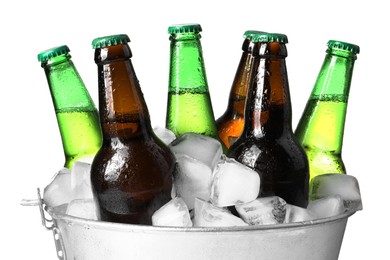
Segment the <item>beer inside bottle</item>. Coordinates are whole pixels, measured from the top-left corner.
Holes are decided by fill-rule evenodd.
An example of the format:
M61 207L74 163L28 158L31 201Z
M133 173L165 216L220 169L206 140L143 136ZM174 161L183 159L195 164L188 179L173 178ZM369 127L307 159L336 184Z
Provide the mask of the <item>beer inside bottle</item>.
M209 92L205 69L200 38L201 26L198 24L186 24L182 25L174 25L167 28L170 35L170 66L168 96L167 112L166 117L166 127L179 136L188 132L192 132L217 138L217 130L213 111Z
M341 154L349 93L354 63L356 59L356 54L359 53L359 47L355 45L339 41L329 40L327 53L309 99L295 131L295 135L305 149L308 157L310 169L310 180L319 174L332 173L337 173L346 174L346 169Z
M78 109L71 108L73 109L66 110L66 109L57 111L56 114L61 133L64 137L65 141L63 141L68 163L65 164L65 167L71 167L73 162L78 161L92 162L93 158L100 147L102 138L101 136L99 120L97 112L95 109L80 111Z
M102 137L99 119L98 112L74 64L71 59L69 48L65 45L43 51L38 55L38 59L44 69L48 82L60 132L65 156L65 167L71 168L75 161L79 161L92 162L93 158L100 147L102 142Z
M153 132L147 107L131 61L132 54L128 44L130 40L127 35L122 34L96 38L92 44L95 50L95 59L98 69L99 101L99 111L103 134L103 145L96 155L91 167L91 181L93 190L98 202L98 206L102 220L106 221L135 224L151 224L151 217L153 213L171 199L172 181L176 165L175 158L170 150Z
M214 137L216 136L216 129L214 126L214 120L212 116L209 116L213 114L209 93L204 91L204 87L196 89L181 90L177 92L170 91L168 94L168 107L176 107L177 110L171 109L168 111L167 128L174 132L178 136L188 132L192 132ZM179 122L188 122L186 123L177 123Z

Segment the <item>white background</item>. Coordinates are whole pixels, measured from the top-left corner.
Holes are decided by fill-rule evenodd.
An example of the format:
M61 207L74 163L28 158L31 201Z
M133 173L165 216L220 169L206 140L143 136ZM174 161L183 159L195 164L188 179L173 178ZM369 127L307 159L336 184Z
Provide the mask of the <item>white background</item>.
M131 40L130 46L133 52L133 63L150 112L153 125L164 125L168 82L169 43L167 29L170 24L199 22L203 26L202 43L209 86L216 119L224 112L230 88L241 54L242 34L246 29L285 33L289 37L287 64L293 110L293 123L294 129L301 114L323 60L327 41L333 39L357 44L362 48L354 68L345 132L343 156L349 174L358 178L363 199L364 210L356 213L349 219L340 255L340 260L359 259L388 259L389 205L389 171L387 165L390 144L388 136L389 88L389 45L388 26L390 22L383 1L324 1L320 2L247 0L221 4L214 1L98 1L9 1L2 5L0 18L1 30L1 128L1 201L0 230L1 242L0 259L46 259L56 259L52 234L41 226L38 207L22 207L19 202L24 198L36 198L36 187L43 188L64 162L59 132L44 72L37 60L37 54L41 51L59 45L67 44L71 50L74 62L97 105L97 70L93 58L92 40L97 37L121 33L127 33Z

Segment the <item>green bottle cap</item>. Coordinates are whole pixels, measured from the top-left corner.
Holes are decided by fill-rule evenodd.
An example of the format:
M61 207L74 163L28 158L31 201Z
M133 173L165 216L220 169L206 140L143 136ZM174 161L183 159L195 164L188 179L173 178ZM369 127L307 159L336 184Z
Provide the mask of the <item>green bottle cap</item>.
M263 33L265 32L254 30L248 30L246 31L245 31L243 36L246 40L247 39L251 40L253 36L254 35Z
M70 50L67 45L63 45L61 46L55 47L44 51L38 54L38 61L41 62L45 62L52 58L69 53L70 51Z
M92 42L93 49L99 48L103 48L108 46L112 46L116 45L123 44L130 42L130 38L125 34L116 34L118 35L113 35L101 37L94 39Z
M329 48L333 48L340 49L352 52L352 53L357 54L360 52L360 47L357 45L344 42L340 41L333 40L329 40L327 44L327 45Z
M168 31L169 34L184 33L198 33L202 31L201 25L199 24L179 24L175 25L169 26Z
M273 42L288 43L288 39L286 35L282 34L274 33L269 33L260 31L256 31L250 30L252 31L247 31L244 33L244 37L245 37L253 42L262 42L264 43L269 42Z

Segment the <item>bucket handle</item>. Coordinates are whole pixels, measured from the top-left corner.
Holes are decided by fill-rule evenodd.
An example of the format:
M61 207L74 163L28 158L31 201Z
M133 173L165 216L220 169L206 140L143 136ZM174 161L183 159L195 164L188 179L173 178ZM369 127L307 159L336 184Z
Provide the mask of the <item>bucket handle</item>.
M63 260L67 259L66 258L63 241L61 236L60 231L56 226L52 218L47 218L45 212L44 208L44 204L45 204L41 196L40 190L41 189L37 188L37 199L24 199L21 201L21 205L24 206L39 206L39 208L41 216L41 220L42 224L46 230L52 230L56 248L57 254L58 259Z
M46 217L46 216L44 208L44 202L41 196L40 190L41 189L37 188L37 199L24 199L21 201L21 205L24 206L39 206L39 208L41 216L42 225L48 230L53 230L54 227L53 220Z

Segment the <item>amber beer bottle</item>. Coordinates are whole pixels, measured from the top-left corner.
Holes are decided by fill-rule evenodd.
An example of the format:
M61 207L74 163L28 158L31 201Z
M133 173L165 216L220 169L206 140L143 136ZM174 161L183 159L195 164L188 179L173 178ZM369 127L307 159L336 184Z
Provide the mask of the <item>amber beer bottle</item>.
M245 110L245 122L242 134L230 148L227 156L232 157L257 171L261 179L261 191L259 196L269 196L274 195L279 196L291 204L303 207L307 207L308 199L308 189L309 171L307 158L305 152L294 136L292 130L292 114L286 63L287 51L286 44L288 40L285 34L264 33L253 36L251 41L261 43L253 48L252 55L259 57L259 63L250 75L250 82Z
M330 40L327 44L327 48L325 57L312 91L295 131L297 138L302 145L306 152L309 160L310 174L310 181L317 175L328 173L337 173L346 174L345 166L341 156L344 130L348 100L352 77L353 70L355 61L360 50L359 46L341 41Z
M229 148L232 144L241 134L244 127L244 113L246 97L249 84L250 76L254 67L255 57L251 54L255 44L259 44L251 42L252 35L261 32L253 31L246 31L244 34L244 41L242 45L242 53L241 57L230 92L227 109L216 121L218 133L220 140Z
M102 142L102 137L99 120L98 112L88 91L71 58L70 51L67 45L61 45L44 51L38 54L38 60L45 72L56 114L58 126L59 128L65 156L65 167L72 168L74 161L82 161L91 163Z
M95 38L92 43L95 53L95 59L98 69L99 103L99 112L103 135L103 144L92 163L91 172L91 183L96 196L102 220L114 222L137 224L151 224L151 214L171 199L172 179L176 168L174 156L169 149L154 133L152 129L148 110L137 78L131 60L132 54L128 44L130 40L128 36L124 34Z

